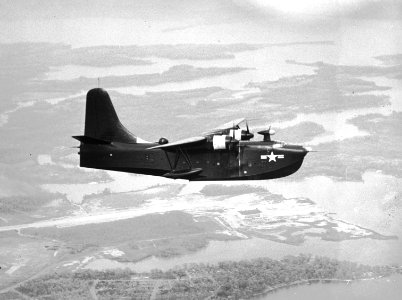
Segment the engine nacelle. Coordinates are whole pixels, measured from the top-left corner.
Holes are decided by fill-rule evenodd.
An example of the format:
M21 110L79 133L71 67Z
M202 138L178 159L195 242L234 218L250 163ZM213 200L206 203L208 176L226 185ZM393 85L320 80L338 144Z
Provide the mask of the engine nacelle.
M242 138L242 136L243 130L239 129L230 129L229 133L230 137L231 137L237 140L241 140Z
M214 150L222 150L229 149L229 146L232 140L232 137L228 135L214 135L212 141Z
M230 129L229 134L231 137L238 141L247 141L253 138L254 136L254 134L249 132L248 130L234 129Z
M266 142L270 142L271 140L271 135L274 135L275 133L276 132L272 129L270 128L267 130L260 131L257 133L263 135L263 141Z

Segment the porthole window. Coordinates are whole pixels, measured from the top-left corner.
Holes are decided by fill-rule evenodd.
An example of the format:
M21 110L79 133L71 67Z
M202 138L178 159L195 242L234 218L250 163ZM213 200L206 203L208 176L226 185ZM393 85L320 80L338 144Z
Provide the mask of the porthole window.
M153 155L147 154L145 154L145 160L151 162L155 161L153 160L155 159L151 156Z

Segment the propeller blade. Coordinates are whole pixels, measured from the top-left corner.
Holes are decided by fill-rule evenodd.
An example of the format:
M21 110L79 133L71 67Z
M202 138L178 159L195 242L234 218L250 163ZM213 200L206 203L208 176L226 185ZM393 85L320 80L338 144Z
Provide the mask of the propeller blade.
M233 127L232 132L232 140L235 140L235 130L237 129L234 128L235 126L233 122L232 129Z
M248 124L248 120L246 120L246 131L242 130L241 133L241 140L243 140L248 141L254 137L254 134L252 133L250 133L249 125Z

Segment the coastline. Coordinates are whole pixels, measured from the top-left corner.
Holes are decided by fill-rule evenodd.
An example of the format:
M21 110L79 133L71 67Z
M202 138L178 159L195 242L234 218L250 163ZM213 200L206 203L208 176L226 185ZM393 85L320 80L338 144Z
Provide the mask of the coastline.
M366 278L343 279L333 278L334 279L327 278L323 279L319 278L300 280L285 284L283 284L268 288L261 292L253 295L248 299L253 299L259 297L266 296L277 291L289 288L296 286L304 285L308 285L318 283L345 283L347 284L355 282L364 281L375 280L388 277L396 274L391 274L389 275L382 275L374 277Z

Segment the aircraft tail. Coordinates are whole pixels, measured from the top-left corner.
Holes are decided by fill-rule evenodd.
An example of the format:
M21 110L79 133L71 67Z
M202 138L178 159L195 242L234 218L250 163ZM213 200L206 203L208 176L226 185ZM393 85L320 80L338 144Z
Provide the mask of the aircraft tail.
M137 143L137 137L128 131L121 123L116 113L108 93L103 89L99 88L95 88L88 91L86 101L85 130L84 137L88 137L82 141L94 141L98 140L106 142Z

